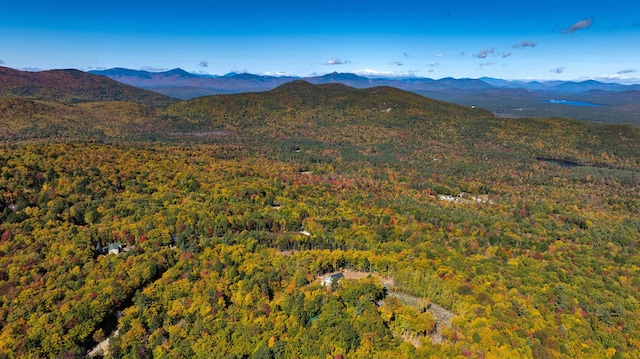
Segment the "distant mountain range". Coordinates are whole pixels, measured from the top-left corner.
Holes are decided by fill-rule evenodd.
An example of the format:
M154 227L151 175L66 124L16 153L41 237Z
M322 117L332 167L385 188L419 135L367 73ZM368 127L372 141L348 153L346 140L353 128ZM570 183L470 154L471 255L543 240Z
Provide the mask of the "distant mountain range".
M539 82L511 81L492 78L468 79L445 78L436 80L428 78L409 77L405 78L371 78L359 76L351 73L332 73L320 76L308 77L282 77L259 75L244 73L231 73L221 76L193 74L180 69L175 69L163 72L154 72L142 71L120 68L105 70L91 70L90 73L109 77L119 82L165 94L174 97L185 99L207 95L265 91L270 90L285 83L297 80L303 80L313 84L340 83L357 88L364 88L380 86L390 86L409 91L428 91L447 92L474 91L500 88L507 89L522 89L532 91L543 91L550 93L573 94L596 90L615 92L632 91L640 91L640 84L630 85L625 85L614 83L606 83L590 80L580 82L562 81Z
M386 125L398 122L410 125L417 121L415 117L419 114L422 121L493 118L492 114L486 111L434 100L389 86L358 89L339 83L314 84L300 80L287 82L269 91L201 97L184 101L121 83L106 77L75 70L57 70L37 72L27 72L0 67L0 141L43 140L63 141L71 140L109 141L146 140L188 133L203 134L236 132L247 133L249 127L256 132L254 137L295 135L301 126L329 132L338 125L343 131L350 131L339 126L349 124L371 125L374 120ZM269 82L270 78L247 74L229 75L247 83ZM174 70L157 76L180 78L197 77L180 70ZM359 77L352 75L330 74L327 79L361 81ZM130 69L117 72L131 74ZM316 77L315 82L327 81Z
M480 107L491 111L500 117L564 117L604 123L630 123L640 126L640 84L626 85L589 80L580 82L562 81L532 82L520 81L511 81L492 78L468 79L443 78L438 80L427 78L410 77L402 78L369 78L350 73L332 73L320 76L306 77L282 77L258 75L245 73L231 73L221 76L193 74L178 68L164 72L152 72L115 68L107 70L89 71L93 74L102 75L123 83L182 99L187 99L210 95L268 91L288 82L303 80L313 84L340 83L356 88L367 88L381 86L388 86L416 93L431 98L461 105Z
M89 139L93 141L128 139L147 139L172 133L226 131L268 121L269 132L278 127L277 133L263 133L258 136L280 136L304 117L328 126L341 115L345 121L369 121L374 118L386 121L383 115L392 112L396 121L405 121L419 113L428 119L493 118L492 114L479 109L488 109L502 117L518 116L583 118L598 122L631 123L640 126L640 91L608 91L594 88L596 84L590 81L585 85L591 89L577 94L537 91L520 88L498 87L478 79L371 79L351 74L334 73L300 80L290 77L275 77L246 74L234 74L208 79L178 69L162 73L153 73L122 69L109 70L110 76L157 83L164 78L167 87L180 81L202 92L197 83L216 83L232 93L242 86L246 93L212 96L204 96L184 101L126 84L101 76L76 70L56 70L37 72L27 72L0 67L0 140L53 139ZM568 104L586 99L603 106L572 106ZM256 92L279 82L283 83L271 90ZM576 88L567 84L557 83L553 87ZM412 89L412 93L399 89L400 85Z
M491 78L471 79L446 78L437 80L426 78L368 78L349 73L334 73L302 79L312 84L340 83L355 88L368 88L380 86L389 86L409 91L434 99L466 106L486 109L501 117L564 117L603 123L629 123L640 127L640 85L625 85L595 81L571 82L554 81L546 82L509 81ZM22 99L52 102L66 105L87 102L129 102L157 108L176 102L178 98L187 99L209 95L267 91L301 78L266 76L243 73L231 73L221 76L193 74L180 69L163 72L150 72L118 68L88 73L76 70L54 70L38 72L28 72L0 67L0 97L14 96Z
M617 92L640 90L640 84L626 85L615 83L606 83L593 80L588 80L579 82L567 81L544 81L546 82L532 81L528 82L524 81L511 81L485 77L479 79L495 87L506 88L520 88L535 91L544 91L564 93L576 93L597 90Z

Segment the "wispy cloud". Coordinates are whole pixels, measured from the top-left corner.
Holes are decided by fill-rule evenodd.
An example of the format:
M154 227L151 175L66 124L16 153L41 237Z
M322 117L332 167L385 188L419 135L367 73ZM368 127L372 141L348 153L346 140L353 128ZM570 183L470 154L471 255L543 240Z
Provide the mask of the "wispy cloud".
M412 71L381 71L369 69L354 70L354 74L366 77L412 77L416 74Z
M520 49L522 49L528 47L536 47L538 42L525 40L521 42L514 45L513 44L513 48Z
M403 63L400 61L393 61L389 62L390 65L403 66Z
M158 68L150 66L144 66L140 68L140 70L150 72L161 72L168 71L168 69L166 68Z
M489 49L484 49L479 52L476 54L474 54L474 57L480 58L484 59L485 58L490 54L494 53L495 49L493 48Z
M513 54L510 52L504 52L501 54L502 58L510 57Z
M403 52L403 56L406 58L412 57L411 56L409 53L405 52Z
M432 67L436 67L440 65L441 64L437 62L433 62L429 64L426 66Z
M202 61L197 65L200 67L202 67L207 68L209 63L208 61Z
M559 67L558 67L554 69L550 70L550 72L558 74L564 73L563 72L565 69L566 68L561 66Z
M282 71L277 71L273 72L266 72L262 73L262 75L267 76L277 76L275 77L282 76L286 76L287 74L286 72Z
M614 81L618 83L624 84L628 83L629 84L636 84L640 83L640 77L635 76L630 74L639 72L633 69L631 70L626 70L620 71L614 74L606 74L595 78L604 81Z
M581 20L575 23L567 29L563 30L562 33L567 34L569 34L579 30L586 29L592 26L593 20L592 16L588 18L583 20Z
M444 57L444 54L442 53L437 53L433 56L438 57Z
M346 64L351 62L349 61L343 61L339 59L330 59L324 63L326 64L324 65L341 65Z
M0 65L2 65L6 63L4 61L0 59Z

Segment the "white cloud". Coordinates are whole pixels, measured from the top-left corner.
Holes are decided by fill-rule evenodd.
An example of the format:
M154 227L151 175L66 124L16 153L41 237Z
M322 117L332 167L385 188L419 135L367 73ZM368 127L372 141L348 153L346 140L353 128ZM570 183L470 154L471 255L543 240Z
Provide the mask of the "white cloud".
M618 72L614 74L607 74L594 78L597 80L608 82L614 82L624 84L640 84L640 77L628 76L632 73L637 73L637 71L633 70L630 72L625 72L628 70L624 70Z
M401 72L393 71L383 71L368 69L360 69L362 70L357 70L353 72L354 74L366 77L412 77L416 74L412 71Z
M442 53L437 53L433 56L438 57L444 57L444 54Z
M250 71L246 68L241 69L236 66L235 66L228 72L232 72L241 74L246 73L250 73Z
M349 61L343 61L339 59L330 59L324 63L326 64L324 65L341 65L346 64L351 62Z
M157 68L150 66L144 66L139 69L139 70L143 71L152 72L162 72L167 71L170 69L164 68Z
M277 71L273 72L266 72L262 73L262 75L267 76L277 76L275 77L282 76L286 76L287 74L286 72L280 71Z

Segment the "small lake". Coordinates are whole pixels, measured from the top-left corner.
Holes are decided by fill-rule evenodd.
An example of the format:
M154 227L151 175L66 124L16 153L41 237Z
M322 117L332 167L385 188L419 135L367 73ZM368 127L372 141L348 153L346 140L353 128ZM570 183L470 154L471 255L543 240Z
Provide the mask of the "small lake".
M604 106L606 105L592 103L590 102L579 101L575 101L560 99L553 99L549 100L540 100L537 102L565 105L575 106L592 107L597 107Z

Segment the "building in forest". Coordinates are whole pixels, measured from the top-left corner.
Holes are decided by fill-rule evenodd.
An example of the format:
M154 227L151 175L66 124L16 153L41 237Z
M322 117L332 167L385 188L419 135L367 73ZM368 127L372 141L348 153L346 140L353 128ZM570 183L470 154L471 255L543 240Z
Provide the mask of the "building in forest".
M119 242L115 243L111 243L107 246L103 247L99 242L96 245L95 250L95 254L96 256L101 254L104 255L109 254L113 254L117 255L121 252L123 251L123 245Z
M331 274L324 277L323 277L322 281L322 285L325 286L329 286L335 283L337 284L343 277L344 279L344 275L341 271L337 273Z

